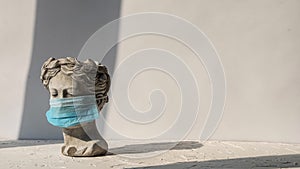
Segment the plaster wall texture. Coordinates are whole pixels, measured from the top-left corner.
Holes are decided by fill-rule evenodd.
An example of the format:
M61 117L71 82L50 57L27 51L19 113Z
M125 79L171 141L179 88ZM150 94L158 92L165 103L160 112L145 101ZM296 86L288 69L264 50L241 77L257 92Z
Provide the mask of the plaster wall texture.
M112 1L97 8L88 1L84 4L78 1L71 3L55 1L37 1L29 0L25 2L13 0L11 1L0 1L0 28L1 84L0 137L5 138L48 139L57 139L62 138L60 129L48 125L43 113L48 107L48 97L39 80L39 70L42 62L50 56L58 57L66 55L77 55L85 41L99 28L110 21L119 17L141 12L162 12L172 14L184 18L195 25L204 32L214 45L220 56L226 76L227 88L227 97L223 117L216 131L211 139L220 140L238 140L284 142L293 142L300 143L300 120L300 78L299 74L300 60L299 54L300 34L299 12L300 1L294 0L230 0L226 1L208 0L192 0L188 2L176 0L155 1L151 0L129 1ZM154 134L161 128L165 128L174 120L172 114L178 111L180 102L180 92L173 79L166 74L158 71L146 71L136 77L129 89L130 98L137 109L146 110L150 106L148 98L150 90L157 87L162 89L168 97L166 111L166 120L159 125L150 127L140 126L122 120L111 103L105 110L106 117L112 128L104 126L101 131L105 137L113 139L119 137L114 131L119 131L124 135L141 138ZM110 72L114 71L124 58L136 51L150 47L168 50L177 55L189 65L195 76L199 85L199 93L201 98L199 115L187 139L198 139L207 114L212 96L210 83L204 65L198 61L193 53L177 41L165 37L154 35L143 35L130 38L121 42L112 54L116 58L105 60ZM53 13L53 9L58 10Z
M300 24L299 20L300 14L300 2L296 0L283 1L279 0L245 0L241 1L235 0L225 1L209 0L194 0L190 1L168 0L162 1L143 0L139 1L123 1L121 17L142 12L159 12L171 14L184 18L195 25L207 35L214 45L219 54L224 67L227 85L226 105L222 119L216 131L211 139L222 140L240 140L286 142L300 142L300 125L299 121L300 117L300 78L299 74L300 60L299 54L300 34ZM210 101L212 96L210 92L211 85L203 64L197 60L193 53L176 40L158 35L140 35L122 41L118 50L117 65L132 53L136 51L148 48L158 48L170 51L182 58L193 71L199 85L200 101L200 112L195 124L187 138L192 139L197 139L204 124L205 117L209 109ZM147 71L143 74L139 74L132 83L129 93L131 98L137 109L144 110L150 107L148 96L154 86L163 89L168 97L168 102L165 114L174 114L179 110L180 94L175 82L168 75L158 71ZM117 130L130 136L148 136L160 130L154 126L151 130L145 130L144 126L133 125L121 120L118 114L112 111L108 116ZM169 115L166 125L175 120ZM162 130L167 126L161 125ZM127 126L128 132L124 131ZM187 114L190 112L182 112Z
M1 105L0 114L0 137L9 138L17 138L21 124L24 99L26 87L26 81L31 76L27 74L30 66L30 62L33 39L35 15L35 8L36 2L35 0L21 1L15 0L9 1L1 0L0 3L0 51L1 63L0 70L1 74L0 79L1 79L0 88L2 94L0 98Z

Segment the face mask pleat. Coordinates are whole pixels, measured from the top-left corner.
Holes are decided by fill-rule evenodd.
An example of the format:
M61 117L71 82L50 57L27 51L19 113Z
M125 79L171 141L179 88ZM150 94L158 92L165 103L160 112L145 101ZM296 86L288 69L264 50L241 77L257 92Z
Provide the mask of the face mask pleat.
M88 95L86 96L82 96L67 98L51 99L50 100L50 106L53 107L57 107L74 106L79 106L92 105L96 103L95 95Z

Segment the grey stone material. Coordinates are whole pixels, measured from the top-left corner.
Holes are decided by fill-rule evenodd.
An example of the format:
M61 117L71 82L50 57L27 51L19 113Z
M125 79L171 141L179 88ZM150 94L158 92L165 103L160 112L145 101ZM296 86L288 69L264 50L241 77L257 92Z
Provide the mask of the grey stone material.
M44 63L41 69L41 75L40 77L44 86L49 92L51 99L56 98L65 98L95 94L95 96L99 112L103 109L104 104L108 102L108 98L107 94L110 86L110 77L106 67L94 61L89 59L83 62L79 61L73 57L59 58L61 59L50 58ZM62 128L64 139L64 144L61 149L62 153L67 156L76 156L80 157L105 155L108 150L108 144L100 134L98 131L94 119L94 121L89 122L66 128Z

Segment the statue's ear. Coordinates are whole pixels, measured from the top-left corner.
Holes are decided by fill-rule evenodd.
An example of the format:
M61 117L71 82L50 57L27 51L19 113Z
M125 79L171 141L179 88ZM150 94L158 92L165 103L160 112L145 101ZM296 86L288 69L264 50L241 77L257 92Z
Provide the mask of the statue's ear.
M107 69L104 65L98 64L98 68L97 73L98 78L102 81L105 81L110 80L110 77L108 73Z
M108 71L106 67L107 66L105 66L101 64L96 65L98 66L96 78L99 80L95 80L99 82L99 85L103 86L101 85L105 84L105 88L101 87L104 93L105 96L108 92L111 84L110 75L109 76Z
M99 73L99 79L102 81L107 81L108 77L108 74L104 72L100 72L102 73Z

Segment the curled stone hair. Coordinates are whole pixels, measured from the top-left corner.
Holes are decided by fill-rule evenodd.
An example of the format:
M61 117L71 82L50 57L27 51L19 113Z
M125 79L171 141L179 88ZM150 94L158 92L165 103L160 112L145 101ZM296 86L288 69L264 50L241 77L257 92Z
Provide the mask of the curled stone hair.
M40 78L45 88L49 90L49 83L52 77L56 76L57 73L61 71L64 74L72 77L72 79L78 81L82 83L86 86L89 93L95 93L95 96L97 103L99 111L101 110L104 104L108 102L108 98L107 94L110 86L110 77L108 73L107 68L103 65L97 63L89 59L83 62L79 61L73 57L69 57L57 59L51 57L44 63L41 69L41 74Z

